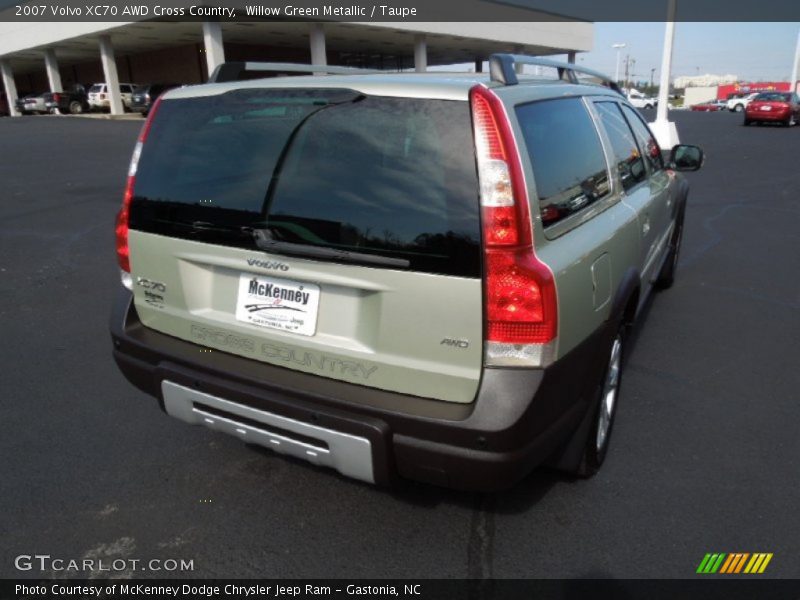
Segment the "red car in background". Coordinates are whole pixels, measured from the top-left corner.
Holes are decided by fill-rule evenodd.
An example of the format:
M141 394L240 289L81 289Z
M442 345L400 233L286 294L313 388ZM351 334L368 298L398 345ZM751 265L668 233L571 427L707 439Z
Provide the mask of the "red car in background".
M692 111L709 112L714 112L723 110L727 108L726 100L715 99L693 105L690 107Z
M760 124L765 122L780 123L788 127L795 125L800 121L800 99L796 93L786 92L764 92L756 96L746 107L744 121L745 126L755 123Z

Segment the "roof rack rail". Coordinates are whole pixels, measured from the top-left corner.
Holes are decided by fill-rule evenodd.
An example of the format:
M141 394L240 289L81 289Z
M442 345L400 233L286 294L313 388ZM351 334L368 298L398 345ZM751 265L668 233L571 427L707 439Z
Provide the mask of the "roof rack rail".
M611 78L597 71L573 64L532 56L501 53L496 53L489 56L489 66L491 80L507 85L517 85L519 81L515 68L515 64L526 64L549 67L557 69L560 79L575 83L579 83L576 73L583 73L599 79L603 85L622 94L622 90Z
M243 73L250 72L279 73L319 73L344 75L349 74L379 73L381 71L339 66L315 65L292 63L250 62L237 61L224 63L217 66L209 77L209 83L236 81L241 79Z

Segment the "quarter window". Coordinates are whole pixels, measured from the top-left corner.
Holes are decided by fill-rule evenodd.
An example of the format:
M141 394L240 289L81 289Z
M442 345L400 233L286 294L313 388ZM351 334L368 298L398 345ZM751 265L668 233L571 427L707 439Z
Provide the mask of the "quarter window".
M517 107L516 112L533 169L543 225L548 226L558 222L588 207L609 194L610 190L608 171L599 137L593 122L581 98L567 98L535 102Z
M638 147L633 133L623 115L618 104L614 102L600 102L595 105L607 134L613 150L613 163L616 167L623 189L627 191L646 179L647 171L644 160Z
M650 167L652 173L664 169L663 157L659 146L652 133L640 116L635 110L623 104L622 109L633 130L641 150Z

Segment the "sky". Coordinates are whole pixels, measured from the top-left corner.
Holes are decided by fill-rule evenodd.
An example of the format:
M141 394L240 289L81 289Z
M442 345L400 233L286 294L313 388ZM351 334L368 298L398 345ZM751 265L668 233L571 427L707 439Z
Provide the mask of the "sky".
M793 63L800 23L688 23L678 22L675 26L675 36L672 67L673 78L685 75L710 74L720 75L733 74L743 81L785 81L789 78ZM626 47L620 51L620 74L624 74L624 61L627 54L636 61L634 67L635 80L650 80L651 69L655 68L654 79L657 85L659 79L665 28L665 23L607 23L599 22L594 24L594 44L592 52L578 54L578 63L613 76L615 72L616 51L610 47L616 43L625 43Z

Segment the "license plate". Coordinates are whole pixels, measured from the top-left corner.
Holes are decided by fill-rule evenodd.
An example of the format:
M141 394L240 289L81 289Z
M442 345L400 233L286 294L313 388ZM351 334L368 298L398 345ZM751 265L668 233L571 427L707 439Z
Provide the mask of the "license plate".
M772 107L770 106L762 106L761 109L763 111L771 111L772 109Z
M319 286L305 282L300 282L243 272L240 276L235 316L237 320L259 326L313 337L316 330L320 292Z

